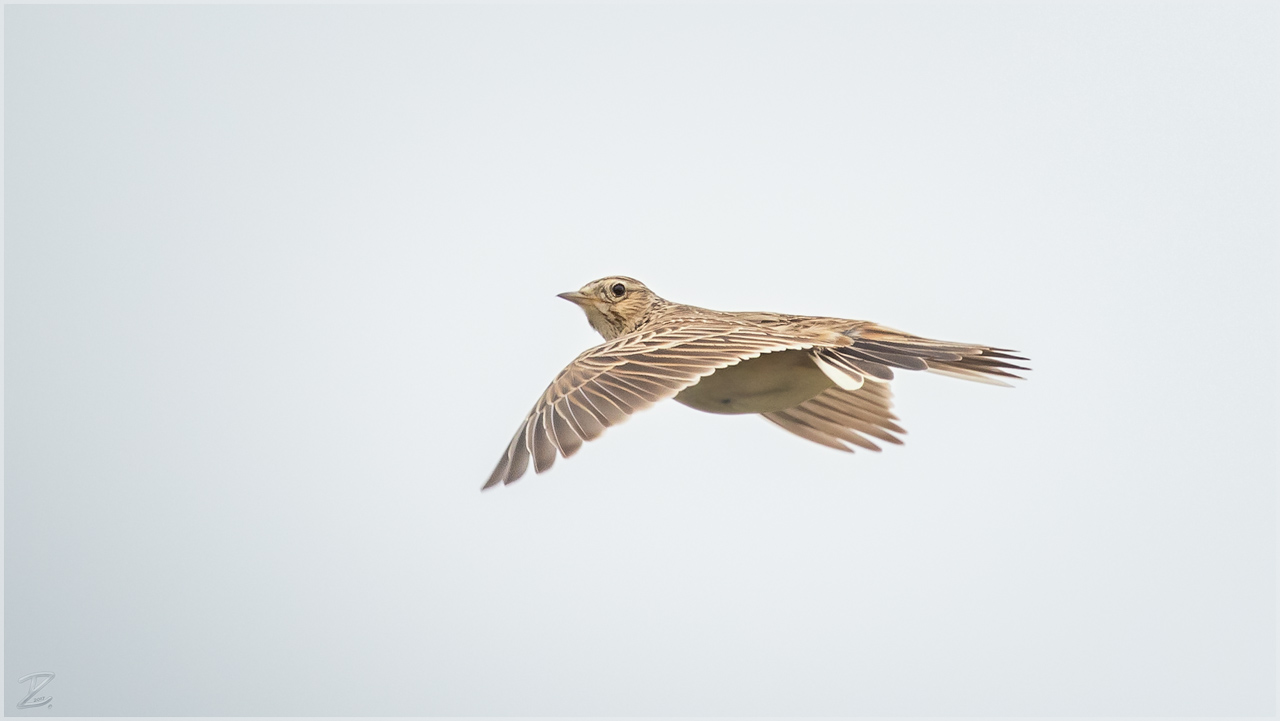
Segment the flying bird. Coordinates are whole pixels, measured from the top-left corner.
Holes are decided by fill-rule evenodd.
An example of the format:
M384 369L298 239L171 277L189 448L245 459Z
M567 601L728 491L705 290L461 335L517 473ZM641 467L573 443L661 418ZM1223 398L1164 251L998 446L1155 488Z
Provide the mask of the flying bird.
M611 275L559 296L579 306L605 342L582 353L555 378L526 417L484 487L515 482L526 472L531 456L536 473L549 470L558 456L571 457L582 445L641 409L668 398L700 411L721 414L758 414L788 431L816 443L852 453L852 445L877 452L881 450L872 439L900 445L904 430L895 423L889 386L895 369L928 371L974 381L1008 386L1004 379L1021 378L1010 371L1029 369L1011 362L1028 360L1008 349L927 339L866 321L760 312L727 312L668 302L636 279Z

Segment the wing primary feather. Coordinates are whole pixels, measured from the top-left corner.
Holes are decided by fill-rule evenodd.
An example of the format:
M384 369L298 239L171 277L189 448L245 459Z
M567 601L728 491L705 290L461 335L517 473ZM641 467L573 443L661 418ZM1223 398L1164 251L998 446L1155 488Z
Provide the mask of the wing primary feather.
M933 373L969 381L1004 387L1014 387L1010 383L987 376L972 372L932 367L928 371Z
M579 415L575 410L574 416L578 421L585 440L593 440L601 435L606 426L597 415L598 412L591 403L590 398L580 392L565 396L571 407L576 406L583 412Z
M571 422L567 419L557 405L551 405L551 412L553 429L561 454L566 458L570 457L579 450L584 440L573 427Z
M798 406L785 412L795 420L823 432L872 451L881 451L880 447L859 434L821 417L802 406Z
M874 380L887 381L893 380L894 376L892 369L882 363L858 358L852 358L845 356L846 361L864 375L869 377Z
M497 465L489 478L481 489L488 489L500 483L506 479L507 472L510 467L510 460L509 455L504 454Z
M796 421L787 415L785 411L760 414L766 419L794 434L811 441L842 451L852 453L853 449L849 448L837 439Z
M871 418L879 426L892 432L905 434L907 432L893 422L898 418L885 408L872 405L864 400L845 397L833 394L829 391L814 398L841 410L846 414L861 418Z
M852 415L832 404L828 403L822 394L804 404L806 410L816 413L821 409L823 417L829 420L859 433L872 436L881 440L896 444L902 444L902 440L892 435L889 431L877 424L856 416Z
M529 456L525 444L525 436L523 424L510 444L507 451L484 487L489 488L500 483L509 484L520 478L527 468Z
M885 351L854 347L844 347L835 352L847 355L854 355L863 359L909 370L925 370L928 366L924 359L916 356Z
M536 473L541 473L552 467L557 456L557 449L547 435L541 418L536 418L534 423L530 423L531 450L533 457L534 469Z
M561 397L551 404L570 427L573 433L581 438L586 439L587 435L576 415L573 410L573 403L569 394Z
M621 405L621 401L615 400L613 396L596 379L582 389L592 392L591 400L594 405L601 410L607 425L616 425L626 419L630 412Z
M505 483L511 483L523 476L529 466L530 454L526 437L522 434L518 440L518 444L515 448L512 459L512 463L507 476Z
M554 404L548 404L541 414L542 427L544 432L556 450L563 456L564 450L555 428L555 415Z

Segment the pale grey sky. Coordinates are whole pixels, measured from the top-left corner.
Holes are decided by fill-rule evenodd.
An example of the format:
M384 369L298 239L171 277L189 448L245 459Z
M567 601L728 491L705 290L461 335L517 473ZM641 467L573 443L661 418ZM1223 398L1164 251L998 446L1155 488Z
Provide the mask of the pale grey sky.
M5 710L7 714L402 714L1263 715L1275 713L1277 398L1278 11L1275 3L1078 2L345 7L5 6ZM861 317L927 336L1020 348L1035 370L1014 390L903 372L894 387L908 442L880 453L837 454L751 417L712 417L670 402L638 415L546 473L485 494L478 491L519 422L557 370L598 339L577 309L553 296L606 273L637 276L666 298L713 307ZM22 674L52 671L53 711L17 712Z

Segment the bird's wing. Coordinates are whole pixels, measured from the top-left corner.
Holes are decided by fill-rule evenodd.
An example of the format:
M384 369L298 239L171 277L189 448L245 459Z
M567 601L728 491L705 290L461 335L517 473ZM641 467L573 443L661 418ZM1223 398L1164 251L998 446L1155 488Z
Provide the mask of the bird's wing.
M892 433L905 434L904 430L894 422L898 419L890 410L892 405L891 394L888 383L869 381L856 390L832 388L794 407L783 411L763 413L764 417L783 428L806 439L840 450L852 452L845 442L873 451L881 450L870 438L898 444L903 442Z
M928 371L968 380L1006 386L1005 378L1020 379L1010 370L1029 370L1011 362L1028 360L1008 349L928 339L863 321L844 333L853 341L848 345L818 349L813 353L816 357L850 375L867 377L884 381L893 379L893 368Z
M583 442L598 437L606 428L624 421L630 414L672 396L715 371L768 352L810 348L848 340L811 333L793 333L712 319L701 319L637 331L587 350L559 373L524 420L484 487L515 481L525 473L531 455L536 473L550 469L558 454L567 458L578 450Z

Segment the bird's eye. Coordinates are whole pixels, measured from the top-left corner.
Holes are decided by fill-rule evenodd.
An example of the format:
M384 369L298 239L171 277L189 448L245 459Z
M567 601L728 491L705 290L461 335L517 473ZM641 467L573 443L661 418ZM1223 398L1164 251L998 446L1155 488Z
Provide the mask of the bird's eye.
M626 290L624 284L620 283L616 283L611 287L611 291L614 296L620 298L625 294Z

